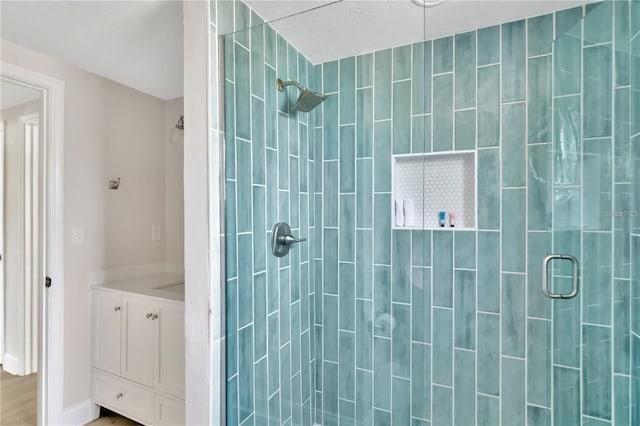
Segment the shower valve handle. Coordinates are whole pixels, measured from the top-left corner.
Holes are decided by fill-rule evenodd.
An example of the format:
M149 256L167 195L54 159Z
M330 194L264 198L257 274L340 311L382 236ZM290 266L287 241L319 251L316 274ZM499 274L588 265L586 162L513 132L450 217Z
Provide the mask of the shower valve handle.
M297 243L302 242L307 240L306 238L302 238L300 239L296 238L289 234L290 235L283 235L278 238L278 241L280 244L289 246L294 244Z
M274 225L272 229L271 242L272 254L277 257L285 256L293 245L300 242L306 241L306 238L296 238L292 235L290 226L284 222L279 222Z

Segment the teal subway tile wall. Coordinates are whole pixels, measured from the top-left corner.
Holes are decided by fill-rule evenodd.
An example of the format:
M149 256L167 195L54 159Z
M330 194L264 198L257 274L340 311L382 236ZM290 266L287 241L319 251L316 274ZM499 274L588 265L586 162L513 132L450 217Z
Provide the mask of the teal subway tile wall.
M315 65L241 1L217 1L217 19L232 22L236 32L224 38L226 332L227 423L233 425L482 425L640 424L640 219L631 214L640 204L640 2L627 0L597 3L469 32ZM392 161L394 155L474 150L477 158L477 220L475 229L404 229L393 226ZM550 301L541 291L543 257L550 253L571 253L581 260L581 291L576 299ZM295 80L329 98L308 114L292 110L299 92L291 85L281 93L275 88L275 79ZM273 257L270 246L271 226L278 221L290 222L293 234L307 239L282 258ZM569 262L553 261L549 275L554 291L567 293L571 286Z

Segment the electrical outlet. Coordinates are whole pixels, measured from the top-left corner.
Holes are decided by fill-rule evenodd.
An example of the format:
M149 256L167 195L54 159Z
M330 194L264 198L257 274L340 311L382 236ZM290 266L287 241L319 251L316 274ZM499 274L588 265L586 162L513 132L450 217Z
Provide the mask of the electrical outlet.
M161 226L159 225L152 225L151 236L152 241L160 241L161 239Z
M85 239L85 231L84 227L80 226L77 226L72 228L72 237L71 241L72 245L77 246L84 245Z

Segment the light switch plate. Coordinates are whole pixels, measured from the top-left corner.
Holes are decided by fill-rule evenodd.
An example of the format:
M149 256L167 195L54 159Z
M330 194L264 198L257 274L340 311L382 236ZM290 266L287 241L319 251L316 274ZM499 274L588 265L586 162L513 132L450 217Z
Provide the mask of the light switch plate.
M71 244L75 246L84 245L85 239L85 230L83 226L77 226L72 228L72 239Z

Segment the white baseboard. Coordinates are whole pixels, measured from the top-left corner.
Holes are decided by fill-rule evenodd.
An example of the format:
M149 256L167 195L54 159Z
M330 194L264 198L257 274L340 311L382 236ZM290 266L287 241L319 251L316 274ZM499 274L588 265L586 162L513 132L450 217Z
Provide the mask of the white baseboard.
M82 426L99 417L99 406L87 399L65 408L63 412L63 420L65 425L74 426Z
M3 370L8 373L12 375L16 375L20 376L24 375L24 369L18 357L12 355L5 352L4 357Z

